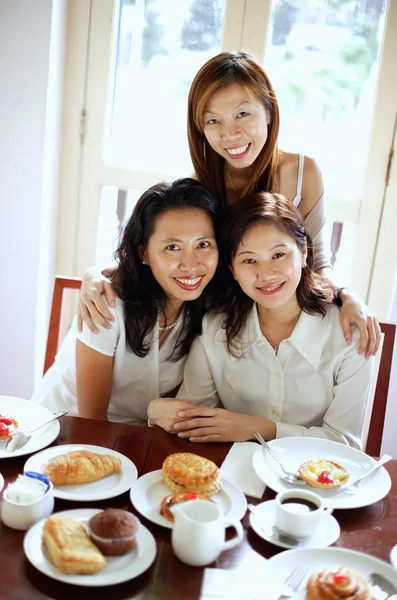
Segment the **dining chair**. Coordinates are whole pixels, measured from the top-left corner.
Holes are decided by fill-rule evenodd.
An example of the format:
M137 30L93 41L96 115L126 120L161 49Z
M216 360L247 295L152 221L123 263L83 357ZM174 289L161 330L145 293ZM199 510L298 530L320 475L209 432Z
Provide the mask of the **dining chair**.
M396 324L386 323L380 323L383 338L375 364L372 394L370 393L369 405L367 408L367 415L364 430L367 437L365 447L365 452L371 456L380 456L387 403L394 345L396 328Z
M80 289L82 280L79 278L71 278L56 276L55 280L52 304L47 341L43 375L44 375L54 362L58 348L61 320L63 300L63 293L65 289Z

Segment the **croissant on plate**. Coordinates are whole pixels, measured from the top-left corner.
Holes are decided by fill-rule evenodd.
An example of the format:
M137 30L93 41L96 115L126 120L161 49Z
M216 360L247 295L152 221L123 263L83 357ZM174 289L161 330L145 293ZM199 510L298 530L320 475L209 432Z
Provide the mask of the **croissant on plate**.
M308 600L371 600L372 596L367 583L360 574L353 570L345 567L336 567L322 570L311 575L308 581L306 591Z
M121 461L116 457L109 455L96 454L86 450L79 450L69 452L64 455L60 456L51 462L45 467L44 472L48 476L54 485L73 484L77 484L93 482L120 471L121 467Z

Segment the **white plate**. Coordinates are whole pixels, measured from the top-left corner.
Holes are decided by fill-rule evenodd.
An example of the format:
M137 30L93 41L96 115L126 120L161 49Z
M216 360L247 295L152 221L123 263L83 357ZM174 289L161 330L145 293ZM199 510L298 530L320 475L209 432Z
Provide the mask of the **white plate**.
M156 470L140 477L131 488L130 493L131 502L140 513L152 522L170 529L173 529L173 524L162 516L159 511L161 502L165 496L172 494L172 492L165 484L162 479L161 470ZM224 515L230 518L242 519L245 514L247 507L247 502L245 496L237 487L223 478L221 491L211 497L218 505L222 510Z
M54 486L54 496L58 498L74 501L96 501L115 497L129 490L131 486L136 480L138 475L136 467L132 461L122 454L111 449L99 446L80 444L73 444L69 445L61 445L49 448L29 458L24 466L24 472L29 471L43 472L46 465L56 458L71 451L84 450L99 454L111 455L121 460L121 471L94 482L82 484L66 485L62 485Z
M83 586L105 586L112 585L127 581L136 577L148 569L155 559L156 553L156 543L152 534L140 523L137 539L137 547L126 555L113 557L105 556L107 565L103 570L97 573L88 575L70 575L64 574L53 565L49 558L42 542L42 531L46 519L43 519L29 529L24 538L24 553L33 566L46 575L56 580L71 584ZM97 509L77 509L54 513L57 518L72 518L87 523L91 517L102 511Z
M369 555L355 551L341 548L315 548L317 549L302 548L282 552L270 558L267 563L267 573L271 576L275 578L282 573L284 579L297 565L307 571L307 579L312 573L325 568L331 568L337 566L344 566L355 570L367 580L371 573L378 573L384 576L397 587L397 573L389 564ZM293 600L306 600L306 594L304 589L297 592L293 595ZM301 585L305 587L305 580Z
M300 465L307 460L323 458L333 460L345 467L350 474L351 482L370 469L376 461L369 456L360 451L340 443L319 438L307 437L287 437L273 440L268 442L272 449L278 456L287 470L297 472ZM327 499L327 504L336 509L358 508L375 503L387 495L391 486L391 479L384 467L380 467L375 473L362 481L354 495L342 490L324 490L307 486L310 490ZM294 487L286 482L279 476L280 468L277 463L263 447L259 446L253 457L253 466L258 476L272 489L277 492L287 491Z
M330 545L338 539L340 534L340 527L338 522L333 516L328 514L323 516L323 519L316 531L309 537L297 539L291 538L280 533L275 529L276 501L272 500L255 505L255 512L250 512L250 524L259 537L271 543L284 548L302 548L325 547Z
M19 430L31 430L41 425L52 418L55 415L50 410L36 403L15 397L4 396L0 396L0 414L15 418L18 422L19 426ZM5 447L5 442L0 442L0 459L5 458L10 458L33 453L47 446L57 438L60 430L60 425L58 420L52 422L47 426L33 433L30 441L22 448L12 453L6 452Z

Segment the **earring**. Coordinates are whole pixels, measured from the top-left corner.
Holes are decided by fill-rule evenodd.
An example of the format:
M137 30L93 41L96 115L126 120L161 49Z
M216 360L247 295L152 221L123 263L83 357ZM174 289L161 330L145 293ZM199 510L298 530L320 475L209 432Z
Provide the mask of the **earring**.
M145 260L142 260L142 264L145 265L146 265L146 264Z
M306 259L305 259L302 264L302 268L306 268L307 266L307 264Z

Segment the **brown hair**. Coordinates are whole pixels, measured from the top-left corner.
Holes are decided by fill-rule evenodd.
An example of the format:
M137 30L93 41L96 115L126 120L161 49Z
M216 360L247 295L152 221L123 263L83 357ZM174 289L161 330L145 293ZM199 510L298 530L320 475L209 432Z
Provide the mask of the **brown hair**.
M255 162L255 166L251 177L246 187L243 191L243 196L255 190L273 191L278 163L278 149L277 144L279 129L279 113L277 99L273 88L267 75L251 54L241 51L231 53L225 52L217 55L204 64L195 77L191 86L188 99L188 138L191 157L197 178L207 187L220 202L222 207L226 208L226 192L224 180L224 159L211 148L204 134L204 112L210 97L213 93L223 87L232 83L237 83L246 88L261 102L269 113L270 117L267 140Z
M232 263L245 232L253 225L259 223L265 223L274 225L294 240L298 248L302 251L307 247L306 267L302 267L302 275L296 291L298 304L304 312L309 314L318 313L325 315L327 305L338 303L336 289L329 280L317 274L312 270L313 262L313 253L310 238L306 232L301 215L292 203L280 194L261 192L257 192L242 198L227 210L222 224L221 239L221 250L230 270ZM253 300L245 294L237 282L229 275L222 296L218 301L216 309L226 313L225 326L229 351L233 353L233 342L239 335L247 320L253 304Z

